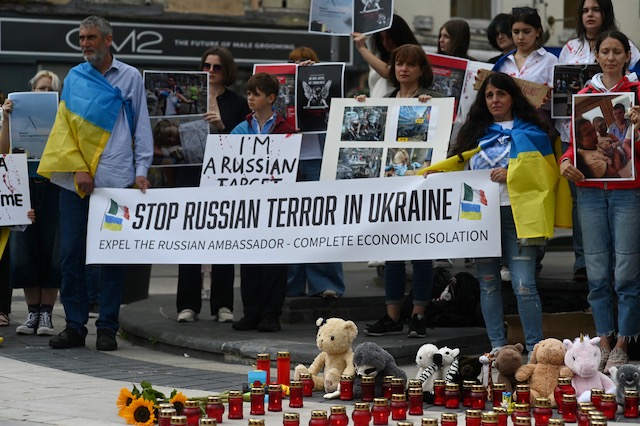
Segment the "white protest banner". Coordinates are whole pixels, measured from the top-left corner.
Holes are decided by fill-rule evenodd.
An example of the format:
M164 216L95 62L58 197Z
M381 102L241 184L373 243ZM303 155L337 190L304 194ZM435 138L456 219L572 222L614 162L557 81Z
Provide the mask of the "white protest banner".
M239 186L256 184L279 183L296 183L299 156L302 134L228 135L217 134L208 136L203 163L200 186Z
M27 225L32 224L26 215L31 208L30 201L28 169L27 164L27 158L26 154L6 154L0 156L0 199L0 226Z
M216 263L296 263L365 261L372 259L399 260L474 257L495 257L500 255L500 212L498 184L490 181L490 170L431 174L427 179L419 178L304 182L286 185L264 185L258 190L254 187L222 187L215 190L196 188L152 189L144 193L131 189L96 189L91 197L87 242L87 263L122 264L136 263L185 264Z

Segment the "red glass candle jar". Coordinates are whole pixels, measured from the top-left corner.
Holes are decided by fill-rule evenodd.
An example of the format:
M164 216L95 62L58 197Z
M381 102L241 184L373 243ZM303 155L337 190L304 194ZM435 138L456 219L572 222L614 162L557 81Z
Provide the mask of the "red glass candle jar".
M481 419L482 411L477 409L467 409L465 415L465 425L468 426L480 426L481 424Z
M531 417L516 417L514 424L516 426L531 426Z
M409 421L399 421L398 423L397 421L397 426L414 426L414 423Z
M303 396L306 397L313 397L314 383L311 377L311 374L307 373L301 373L300 376L300 382L302 383L303 389Z
M187 417L183 415L175 415L177 416L172 416L170 425L173 426L183 426L187 425Z
M412 387L408 389L409 405L409 415L423 415L423 393L421 387Z
M516 417L530 417L530 407L528 403L515 403L513 406L513 411L511 415L512 422L516 423L515 422Z
M283 396L282 391L282 385L278 384L272 384L268 386L268 411L277 412L282 411L282 400Z
M291 381L290 385L289 406L291 408L299 408L303 407L303 387L301 381Z
M200 418L199 422L199 426L216 426L217 424L216 420L211 418Z
M187 400L184 404L182 415L187 416L187 426L198 426L199 420L201 416L201 411L198 402L191 400Z
M340 381L340 400L347 401L353 400L353 376L349 375L342 375Z
M506 384L502 383L494 383L492 389L492 401L493 407L500 407L502 402L502 398L503 392L507 391L506 390Z
M497 426L499 421L497 412L493 412L489 411L491 412L485 412L481 414L481 426ZM505 413L506 415L506 410Z
M395 394L405 393L405 386L404 381L402 378L398 377L394 377L392 380L391 387L392 395Z
M264 389L260 387L255 387L251 389L250 400L250 415L265 415L265 409L264 402L265 398Z
M624 418L637 418L639 415L638 409L639 395L637 391L633 390L628 390L624 392Z
M219 396L211 396L207 398L207 402L205 410L207 417L215 419L217 423L222 423L223 416L225 409L224 405L221 400Z
M388 399L386 400L391 400L392 392L391 388L392 384L392 380L394 379L394 376L385 376L383 380L382 389L383 397Z
M471 408L474 409L483 411L485 410L487 395L485 387L482 385L473 385L471 391L470 397L471 401Z
M577 413L577 420L578 426L589 426L590 422L590 412L595 411L595 407L589 402L587 406L586 403L579 403Z
M346 406L332 406L330 409L329 422L329 426L344 426L348 425L349 421L348 417L346 413Z
M591 421L591 426L606 426L608 425L607 421L603 421L599 420L597 421Z
M590 390L591 401L596 409L596 410L600 410L600 405L602 397L603 393L604 395L604 389L594 388Z
M516 385L516 397L515 402L518 403L525 403L529 404L530 402L530 388L528 384L520 384Z
M375 378L373 377L365 376L361 378L361 400L364 402L373 402L375 395Z
M243 397L241 391L230 391L228 397L229 410L228 415L229 419L243 419Z
M391 410L391 416L392 420L405 420L407 415L408 407L408 403L405 394L401 393L402 394L393 394L390 406Z
M457 414L455 413L442 413L441 416L441 426L457 426L458 421L457 418Z
M589 416L589 424L591 425L595 422L602 422L607 423L608 419L604 415L603 413L599 411L594 411L596 412L590 412Z
M438 419L436 418L422 418L421 422L421 426L438 426Z
M353 426L368 426L370 423L372 415L371 414L369 403L363 402L356 402L355 405L354 410L352 414Z
M434 381L434 399L433 406L445 406L445 398L446 384L445 380L438 379Z
M407 388L416 387L422 387L422 383L417 379L409 379L407 382Z
M562 378L558 378L558 383L554 391L554 398L558 406L558 413L562 415L562 396L565 394L575 394L576 392L571 383L571 378L566 378L560 377Z
M508 411L506 407L494 407L493 411L497 414L497 420L498 426L507 426L508 422L508 418L509 416Z
M265 426L265 423L263 419L249 419L248 424L250 426Z
M575 394L564 394L562 397L562 417L566 423L577 423L577 418L576 414L577 412L577 402Z
M534 404L533 415L535 423L535 426L548 426L549 419L552 417L551 401L547 398L537 397Z
M171 418L176 415L176 411L175 408L163 408L158 411L158 426L170 426L171 422Z
M614 420L617 408L617 404L615 399L615 395L611 394L603 394L601 401L600 408L602 412L608 420Z
M279 351L277 354L277 383L288 386L290 385L290 353L286 351Z
M256 365L256 370L261 370L266 372L266 384L270 384L270 372L271 368L270 353L261 353L257 354Z
M457 409L459 406L461 397L459 387L459 385L455 383L446 384L445 393L445 407L448 409Z
M471 393L473 385L477 383L474 381L465 380L463 381L462 390L462 406L465 407L471 407Z
M329 421L327 417L327 412L323 410L313 410L311 413L311 417L309 422L309 426L329 426Z
M390 413L389 400L386 398L374 398L374 405L372 409L373 425L388 425L388 420Z
M549 426L564 426L564 420L560 418L553 418L549 419Z
M297 413L283 413L283 426L300 426L300 421L299 414Z

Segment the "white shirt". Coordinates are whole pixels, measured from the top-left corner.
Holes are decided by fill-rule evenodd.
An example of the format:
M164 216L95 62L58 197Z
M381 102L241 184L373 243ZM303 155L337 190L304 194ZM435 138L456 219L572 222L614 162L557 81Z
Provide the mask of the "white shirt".
M500 68L496 70L517 78L540 84L544 84L549 87L553 87L553 75L554 65L559 61L553 54L541 48L531 52L520 69L518 69L513 53L505 59Z

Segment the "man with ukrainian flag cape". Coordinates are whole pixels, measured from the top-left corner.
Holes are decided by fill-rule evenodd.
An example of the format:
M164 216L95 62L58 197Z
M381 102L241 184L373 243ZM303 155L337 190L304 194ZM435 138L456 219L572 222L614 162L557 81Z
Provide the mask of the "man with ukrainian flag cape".
M510 271L512 286L515 294L525 337L526 348L530 352L543 337L541 304L536 285L536 259L541 245L553 235L554 227L556 190L559 179L558 169L545 125L513 79L506 74L492 73L484 81L469 112L469 116L460 130L450 158L424 169L423 173L472 169L489 169L491 180L500 184L500 200L482 200L482 192L478 191L479 204L500 202L502 258L476 258L477 275L480 283L481 307L493 353L507 343L503 317L502 284L500 270L503 259ZM470 188L469 200L475 198L475 188Z
M118 60L111 54L112 32L110 24L103 17L91 16L81 21L79 30L80 46L86 62L72 68L66 78L56 119L41 160L38 172L60 186L60 242L62 281L60 295L65 310L66 326L64 331L50 340L50 346L57 349L84 346L89 311L88 292L85 277L86 234L90 195L96 187L126 188L135 185L144 192L150 185L146 177L153 158L153 142L146 102L146 94L141 75L136 69ZM124 268L117 265L103 265L101 269L100 298L100 313L96 324L98 337L96 344L98 350L115 350L117 346L115 335L119 328L118 317L124 282Z

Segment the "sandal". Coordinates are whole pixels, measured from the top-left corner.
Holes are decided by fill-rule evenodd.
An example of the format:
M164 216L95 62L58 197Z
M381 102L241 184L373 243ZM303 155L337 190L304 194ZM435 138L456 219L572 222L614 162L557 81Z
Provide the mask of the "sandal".
M5 327L10 325L10 321L8 313L0 312L0 327Z

